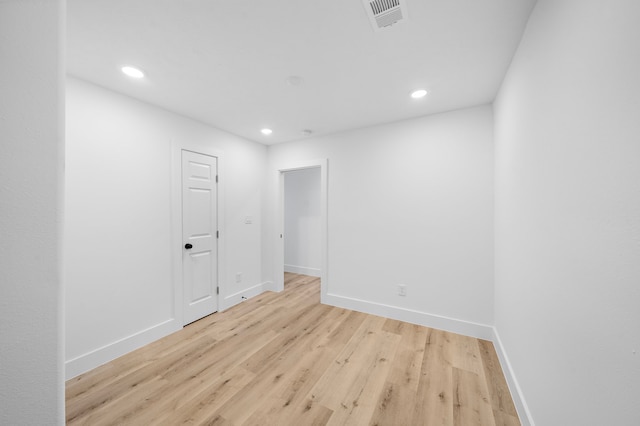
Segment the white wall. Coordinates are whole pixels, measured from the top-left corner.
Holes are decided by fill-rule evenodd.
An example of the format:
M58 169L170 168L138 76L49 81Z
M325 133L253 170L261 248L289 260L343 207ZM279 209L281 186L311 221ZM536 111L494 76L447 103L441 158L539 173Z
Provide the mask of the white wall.
M635 0L540 0L533 12L522 41L495 104L496 155L496 328L535 422L541 425L640 425L640 197L640 3Z
M9 0L0 3L0 425L64 425L64 384L62 312L61 248L63 120L63 85L64 1Z
M269 146L269 207L267 219L274 229L265 239L264 263L265 276L273 276L272 254L277 240L278 169L306 160L328 158L328 228L329 232L328 289L332 303L424 323L471 334L484 333L493 320L493 117L490 105L384 125L292 143ZM397 284L407 285L407 297L397 296Z
M313 276L320 276L322 259L321 258L321 217L320 168L312 168L290 171L285 173L284 186L285 197L284 204L285 225L284 240L284 264L285 271Z
M187 143L211 147L223 153L219 166L220 180L224 184L222 220L225 244L221 254L221 267L226 273L219 284L222 309L239 301L241 295L251 295L262 291L261 262L261 222L262 184L265 171L266 147L231 135L161 109L70 77L67 84L66 222L65 243L67 376L71 377L181 327L180 321L173 321L174 284L172 279L171 212L171 143ZM236 284L235 275L239 271L243 276L242 282ZM247 214L255 218L252 224L244 224Z

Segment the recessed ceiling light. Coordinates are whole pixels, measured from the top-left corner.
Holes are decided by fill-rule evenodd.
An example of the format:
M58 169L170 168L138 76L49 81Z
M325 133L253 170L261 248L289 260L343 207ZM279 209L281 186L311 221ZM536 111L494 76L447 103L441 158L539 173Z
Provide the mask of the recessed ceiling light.
M423 89L418 89L420 90L416 90L411 93L411 97L415 99L421 98L427 95L427 90Z
M286 80L287 84L291 86L298 86L301 84L302 80L302 78L298 76L289 76Z
M121 68L121 71L128 76L139 79L144 77L144 73L139 69L134 67L129 66L125 66Z
M261 128L261 133L265 135L269 135L272 134L273 131L271 129L267 128L263 128L262 130Z
M301 131L301 134L304 136L308 136L312 135L313 131L309 129L305 129Z

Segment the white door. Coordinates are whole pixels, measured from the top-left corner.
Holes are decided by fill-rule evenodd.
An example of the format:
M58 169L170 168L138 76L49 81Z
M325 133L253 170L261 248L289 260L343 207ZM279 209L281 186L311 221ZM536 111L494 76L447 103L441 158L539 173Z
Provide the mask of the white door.
M216 311L218 306L217 293L217 250L218 246L217 221L217 159L211 156L182 150L182 199L183 273L184 299L184 324L188 324Z

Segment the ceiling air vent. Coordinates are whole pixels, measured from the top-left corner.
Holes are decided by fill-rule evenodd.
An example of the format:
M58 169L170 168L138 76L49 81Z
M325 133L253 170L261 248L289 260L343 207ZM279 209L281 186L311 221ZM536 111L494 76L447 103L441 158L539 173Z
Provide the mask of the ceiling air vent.
M379 31L383 29L387 29L397 22L401 22L407 19L407 9L404 0L363 0L364 5L371 23L375 31Z

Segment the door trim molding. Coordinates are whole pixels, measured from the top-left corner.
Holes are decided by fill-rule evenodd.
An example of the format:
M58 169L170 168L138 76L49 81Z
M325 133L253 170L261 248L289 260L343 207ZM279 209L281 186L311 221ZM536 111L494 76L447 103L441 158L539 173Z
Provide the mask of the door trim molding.
M282 291L284 288L284 239L279 236L284 233L284 172L320 167L321 175L321 269L320 273L321 283L321 303L326 303L329 287L328 241L328 159L324 158L322 159L296 161L276 168L278 183L278 191L277 204L274 245L275 248L274 253L275 291Z
M217 158L217 172L219 177L217 191L218 195L217 206L218 229L219 231L217 261L217 278L219 290L216 311L220 311L221 301L225 296L226 288L224 277L226 277L225 262L226 256L224 206L225 194L224 189L225 163L223 159L224 155L222 151L214 149L207 145L190 142L172 141L171 146L171 217L170 221L171 231L171 247L173 295L172 317L180 324L184 324L184 313L182 265L182 150L185 150L210 156Z

